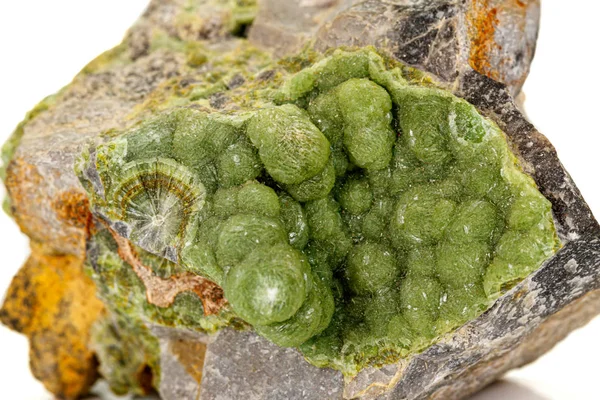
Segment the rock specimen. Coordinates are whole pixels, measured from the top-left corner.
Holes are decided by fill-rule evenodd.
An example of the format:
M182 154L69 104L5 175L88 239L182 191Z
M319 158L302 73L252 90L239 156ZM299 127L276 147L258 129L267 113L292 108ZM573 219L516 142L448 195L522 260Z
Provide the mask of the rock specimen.
M1 321L31 337L33 373L61 398L82 396L99 375L118 393L144 394L156 389L164 399L227 398L460 398L476 391L511 368L528 363L598 312L595 267L600 256L599 227L548 143L521 115L511 98L519 92L533 54L539 3L516 1L263 1L154 1L121 45L90 63L70 85L32 110L3 149L4 177L9 196L5 207L31 238L33 255L11 286L0 315ZM44 287L58 286L50 298Z

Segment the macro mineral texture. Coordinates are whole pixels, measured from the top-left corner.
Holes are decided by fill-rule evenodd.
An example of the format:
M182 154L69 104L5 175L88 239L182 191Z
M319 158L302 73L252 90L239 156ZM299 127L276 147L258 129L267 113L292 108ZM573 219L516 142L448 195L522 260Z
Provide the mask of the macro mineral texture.
M540 2L515 0L154 0L120 45L95 59L66 87L31 110L2 149L2 176L8 192L4 207L31 239L32 254L10 287L0 313L0 321L30 338L32 373L60 398L84 397L97 379L104 379L115 393L141 395L156 392L164 399L378 399L465 398L513 368L528 364L600 312L600 228L549 142L527 121L515 103L534 54Z

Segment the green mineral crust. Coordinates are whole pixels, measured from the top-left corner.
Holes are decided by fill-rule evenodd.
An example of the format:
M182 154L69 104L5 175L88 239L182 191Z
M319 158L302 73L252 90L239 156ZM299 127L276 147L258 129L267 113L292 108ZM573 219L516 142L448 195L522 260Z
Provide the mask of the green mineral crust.
M550 204L520 167L502 131L467 102L436 86L426 76L390 60L370 48L330 51L325 57L308 52L276 63L257 50L236 50L221 57L209 76L198 77L190 87L163 86L153 97L135 112L138 123L128 129L105 132L103 143L85 150L76 164L77 173L89 196L92 213L101 221L88 256L88 271L117 323L96 327L102 343L114 343L110 352L100 344L97 353L105 376L119 393L136 387L129 377L145 365L158 369L157 345L147 326L158 325L213 332L225 326L252 329L280 346L297 347L311 363L353 375L366 366L389 363L419 351L486 310L493 301L537 268L559 249ZM160 279L167 280L176 276L208 280L222 288L226 301L213 312L190 291L179 293L170 301L151 300L140 272L124 263L117 237L130 239L132 253Z

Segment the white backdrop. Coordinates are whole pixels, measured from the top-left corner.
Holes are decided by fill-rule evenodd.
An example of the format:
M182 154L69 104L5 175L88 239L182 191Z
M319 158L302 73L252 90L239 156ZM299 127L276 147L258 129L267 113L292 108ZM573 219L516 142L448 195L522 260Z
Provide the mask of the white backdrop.
M41 99L63 87L88 62L103 51L119 43L125 31L143 10L148 0L42 0L16 1L2 0L0 8L0 143L5 140L27 111ZM596 216L600 218L600 123L600 83L598 76L599 23L600 3L590 0L542 0L542 24L535 61L525 87L527 113L532 121L554 144L562 161L583 194ZM600 317L584 328L575 332L548 354L530 366L509 373L505 379L475 396L473 400L585 400L600 399L597 380L600 355ZM11 400L48 400L53 398L30 374L27 360L28 346L25 338L0 326L0 398ZM5 292L11 279L27 256L27 240L5 214L0 213L0 294Z

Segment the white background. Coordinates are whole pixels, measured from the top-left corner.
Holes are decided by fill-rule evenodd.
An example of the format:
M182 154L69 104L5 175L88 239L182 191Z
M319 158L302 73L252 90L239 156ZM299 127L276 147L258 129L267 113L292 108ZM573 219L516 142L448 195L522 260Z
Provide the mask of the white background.
M119 43L125 31L144 9L147 0L42 0L18 1L0 0L0 143L5 140L27 111L41 99L66 85L83 66L101 52ZM600 3L592 0L543 0L542 23L535 61L525 87L527 113L532 121L554 144L563 163L572 176L596 216L600 217L600 109L598 71L600 33L599 28ZM548 354L530 366L510 373L501 381L475 396L475 400L549 400L600 399L598 380L600 353L600 317L584 328L573 333ZM27 358L28 346L24 337L0 326L0 399L15 400L45 400L53 397L30 375ZM28 254L27 240L5 214L0 213L0 296Z

